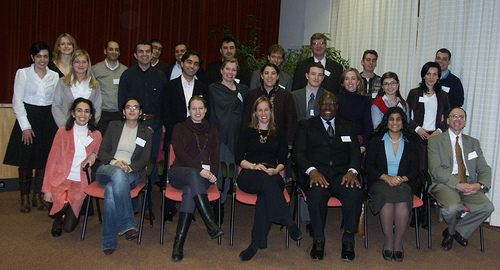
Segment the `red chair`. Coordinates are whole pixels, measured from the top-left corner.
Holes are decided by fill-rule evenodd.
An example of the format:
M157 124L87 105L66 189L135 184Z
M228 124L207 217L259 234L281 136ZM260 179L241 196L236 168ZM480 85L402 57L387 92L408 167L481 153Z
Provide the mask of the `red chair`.
M257 198L257 194L253 194L247 193L243 191L238 187L235 181L233 192L233 198L231 206L231 212L230 235L230 246L233 246L234 234L234 225L235 209L236 201L244 204L251 205L256 205ZM283 193L284 197L288 205L290 202L290 197L285 187ZM285 236L286 237L285 246L287 248L289 248L289 233L287 228ZM281 176L284 177L284 169L280 173ZM240 171L241 173L241 166Z
M428 235L428 249L432 249L431 225L431 200L434 200L439 207L441 207L441 205L430 192L429 188L432 183L432 180L430 174L426 171L423 172L426 181L425 188L426 194L430 195L431 196L427 196L427 213L429 222ZM480 244L481 252L484 252L485 247L484 246L484 231L483 224L481 224L479 228L480 230ZM469 212L471 210L464 205L463 205L465 212Z
M163 189L161 216L160 244L163 245L164 235L165 216L164 212L165 202L165 198L178 202L182 202L182 197L183 191L175 188L170 184L168 182L168 170L173 163L175 159L175 154L172 146L170 144L169 159L169 164L167 168L167 181L164 191ZM220 212L221 207L220 202L220 193L217 185L213 184L207 189L208 198L210 202L218 200L219 213L218 220L218 226L220 227ZM165 160L161 160L158 168L160 176L163 176L165 169ZM221 235L218 238L218 245L221 245Z
M98 199L104 199L105 189L99 185L96 181L91 182L87 165L84 170L87 176L87 180L89 184L84 190L88 197L87 202L84 220L84 223L82 229L81 240L84 240L87 225L89 208L90 208L90 202L92 198L95 198L97 202L98 215L99 219L99 223L102 224L102 219ZM154 168L155 164L155 159L151 158L148 164L146 173L147 175L147 183L139 182L136 188L132 189L130 193L132 199L138 197L141 191L143 191L141 219L138 238L137 242L138 246L141 242L144 222L145 205L145 201L148 196L149 189L145 188L150 181L150 178Z

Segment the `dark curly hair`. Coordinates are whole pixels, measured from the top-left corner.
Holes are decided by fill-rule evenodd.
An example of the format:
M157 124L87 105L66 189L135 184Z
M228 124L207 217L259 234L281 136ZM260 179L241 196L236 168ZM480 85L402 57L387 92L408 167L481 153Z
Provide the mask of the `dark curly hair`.
M388 123L390 115L393 114L397 113L401 115L402 123L403 121L403 126L401 131L404 139L407 140L411 139L412 134L409 123L407 119L406 112L405 114L404 110L399 107L390 107L384 115L384 116L381 122L378 126L373 135L373 136L382 135L383 135L388 132L389 128L388 127Z

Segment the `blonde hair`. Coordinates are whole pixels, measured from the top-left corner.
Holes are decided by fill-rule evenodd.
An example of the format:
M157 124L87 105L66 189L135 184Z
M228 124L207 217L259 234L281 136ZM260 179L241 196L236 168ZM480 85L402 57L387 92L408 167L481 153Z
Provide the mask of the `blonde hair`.
M75 77L74 75L75 71L74 70L73 64L75 60L76 59L81 56L85 56L87 59L88 63L88 67L85 75L84 80L86 80L90 77L89 87L94 89L99 87L99 84L95 78L92 71L91 66L91 61L89 55L86 51L82 50L77 50L73 52L70 63L70 70L67 75L66 74L63 78L63 82L67 84L69 86L75 85L77 81L76 75Z
M237 71L239 71L239 66L238 59L233 57L229 57L229 58L224 59L221 65L221 70L224 69L228 62L229 63L235 63L237 67Z
M67 33L64 33L60 35L56 41L53 52L53 60L59 60L60 56L60 52L59 48L61 41L62 38L66 37L73 46L73 52L74 52L80 48L77 46L76 41L71 35Z
M357 94L361 94L363 93L365 88L364 83L364 81L361 76L357 69L351 67L351 68L346 69L341 76L340 81L341 79L341 93L345 93L345 91L346 91L344 82L346 77L346 74L351 71L355 73L356 77L359 82L358 86L357 84L356 92Z
M249 127L256 129L258 129L258 126L259 122L257 116L257 107L260 103L265 102L267 102L269 106L271 113L271 115L269 121L268 130L268 134L271 135L275 134L277 130L276 125L274 119L274 111L272 102L266 97L265 96L261 96L255 101L253 107L252 105L252 110L251 121Z

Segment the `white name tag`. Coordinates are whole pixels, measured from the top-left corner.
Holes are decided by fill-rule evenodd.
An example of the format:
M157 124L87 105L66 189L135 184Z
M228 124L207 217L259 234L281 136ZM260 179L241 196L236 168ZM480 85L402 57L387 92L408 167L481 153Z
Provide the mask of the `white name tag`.
M239 84L240 83L240 79L236 78L235 77L234 81Z
M210 171L210 165L202 164L202 168L208 171Z
M468 160L471 160L477 158L478 156L476 152L477 151L474 151L468 154Z
M374 100L377 96L378 92L375 92L371 94L371 95Z
M140 146L143 147L145 146L146 142L145 140L139 137L137 137L135 143Z
M330 76L331 72L325 69L324 72L324 73L326 76Z
M350 136L341 136L342 143L343 142L352 142Z
M240 94L239 91L237 96L240 101L243 102L243 98L241 94L241 92Z
M118 85L120 80L121 79L113 79L113 84Z
M429 100L430 99L426 96L422 96L424 97L419 97L419 102L423 103L427 103Z
M285 89L285 87L283 85L279 84L278 86L283 89Z
M314 109L311 109L310 112L310 116L315 116Z
M449 87L443 86L442 85L442 90L447 93L449 93L450 89Z
M86 147L92 143L94 139L92 137L88 136L87 136L85 140L82 142L85 147Z

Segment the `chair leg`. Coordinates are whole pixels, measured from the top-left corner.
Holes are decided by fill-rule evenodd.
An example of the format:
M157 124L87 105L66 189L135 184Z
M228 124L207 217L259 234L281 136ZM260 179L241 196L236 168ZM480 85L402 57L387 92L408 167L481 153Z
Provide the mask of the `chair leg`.
M144 221L145 211L146 205L145 203L149 195L147 187L144 191L142 204L141 219L140 223L139 234L137 243L139 246L140 242L141 244L142 236ZM149 204L149 208L151 208L151 204Z
M164 213L165 203L165 196L166 190L163 190L162 193L162 198L161 213L160 230L160 245L163 245L164 235L165 217Z
M481 224L480 227L480 240L481 248L481 252L484 252L484 237L483 224Z
M300 215L300 201L302 197L302 193L297 190L296 203L296 207L297 224L298 228L300 229L301 222ZM300 247L300 240L298 240L297 243L297 247Z
M285 231L286 229L285 238L286 238L285 245L286 249L290 248L289 247L289 231L287 226L286 228ZM290 206L289 204L288 202L288 206ZM282 227L283 229L283 224Z
M151 198L154 193L153 192L153 188L151 179L147 180L148 184L145 194L148 193L148 194L151 193L151 196L149 196L145 199L148 201L148 210L151 215L152 213L152 198ZM154 219L150 218L150 228L153 228L153 220Z
M218 215L217 219L218 219L217 225L218 225L220 229L221 225L221 209L222 211L221 204L221 200L220 198L216 201L218 201L217 206L218 204ZM221 245L221 237L223 236L219 236L218 239L218 245Z
M419 232L419 227L418 212L418 208L413 208L415 217L415 225L416 241L416 245L417 249L420 249L420 245Z
M81 240L83 241L85 236L86 228L88 219L88 215L89 211L91 198L87 194L87 202L85 214L84 218L84 222L82 228Z
M427 205L428 209L427 213L428 217L428 248L431 249L432 249L432 237L431 230L432 226L431 217L431 203L430 196L427 196Z
M99 199L97 198L95 198L97 211L98 214L99 224L102 224L103 223L102 218L101 210L100 208Z
M230 244L231 248L233 246L234 234L234 220L235 210L236 194L236 190L234 187L233 192L231 207L231 212L230 229Z
M367 216L367 207L368 201L367 199L363 205L364 213L363 212L364 218L364 244L366 249L368 249L368 233Z

